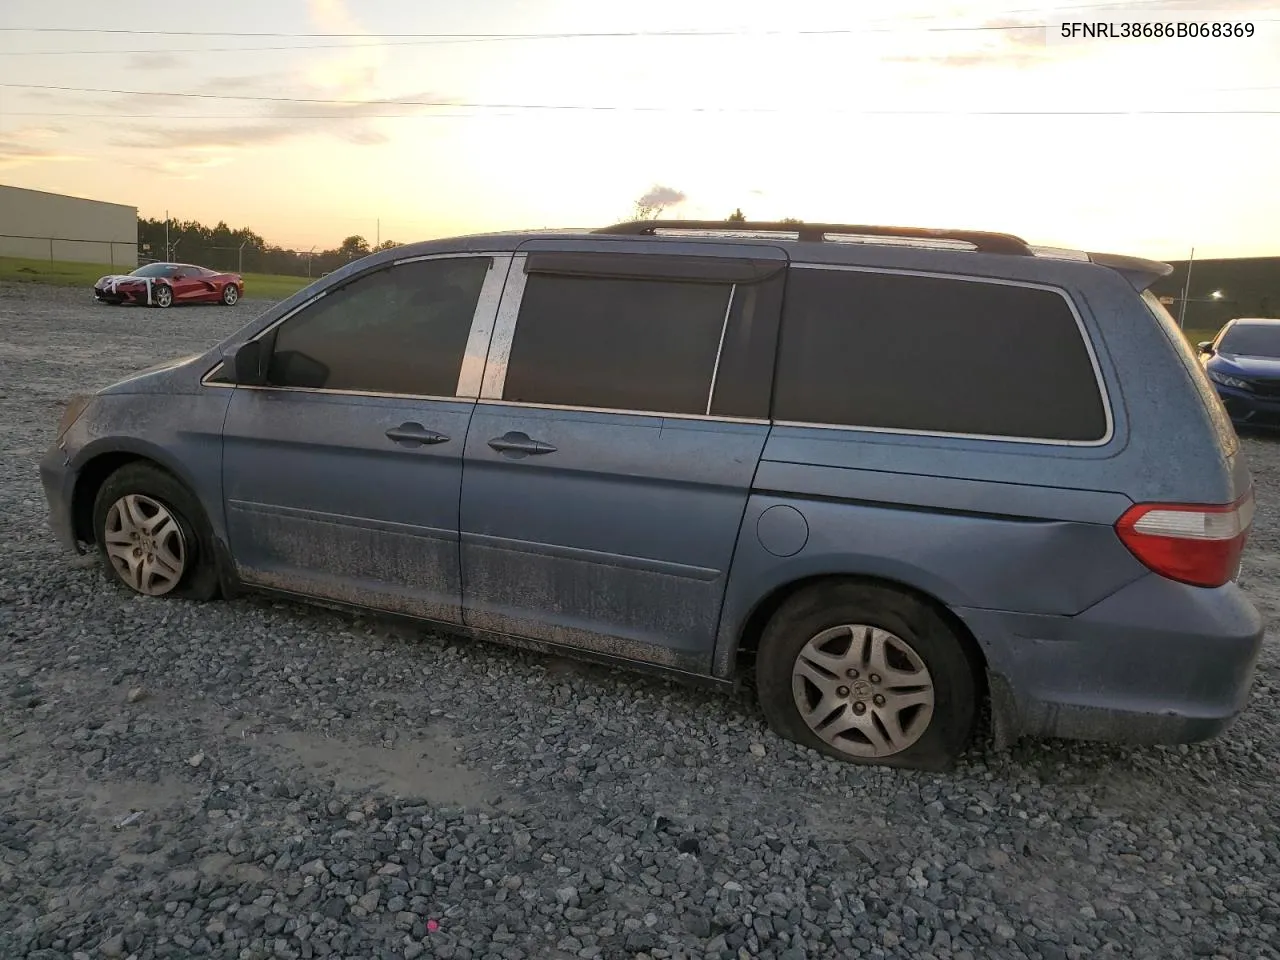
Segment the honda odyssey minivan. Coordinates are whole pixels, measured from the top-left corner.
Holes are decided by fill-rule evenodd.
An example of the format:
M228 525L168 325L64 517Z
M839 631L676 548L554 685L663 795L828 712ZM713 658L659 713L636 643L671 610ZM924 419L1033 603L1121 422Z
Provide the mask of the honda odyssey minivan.
M146 597L206 599L252 589L414 618L461 632L727 684L753 674L763 713L776 733L839 759L931 769L946 768L966 745L985 700L999 745L1022 736L1186 742L1219 734L1245 706L1262 635L1261 619L1235 581L1254 512L1251 479L1221 402L1176 325L1147 288L1170 267L1138 258L1035 248L1008 234L863 226L648 221L592 230L494 235L426 242L373 254L315 282L206 352L144 371L69 405L41 471L55 532L71 548L97 550L108 578Z

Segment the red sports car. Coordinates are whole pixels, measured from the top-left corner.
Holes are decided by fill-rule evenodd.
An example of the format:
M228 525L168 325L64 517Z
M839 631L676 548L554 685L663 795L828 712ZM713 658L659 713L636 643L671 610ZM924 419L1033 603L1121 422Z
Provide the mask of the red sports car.
M115 305L126 303L166 308L176 304L189 303L219 303L229 306L234 305L244 294L244 282L240 275L216 272L203 267L186 264L164 263L153 263L140 267L128 275L111 275L100 278L93 287L96 301Z

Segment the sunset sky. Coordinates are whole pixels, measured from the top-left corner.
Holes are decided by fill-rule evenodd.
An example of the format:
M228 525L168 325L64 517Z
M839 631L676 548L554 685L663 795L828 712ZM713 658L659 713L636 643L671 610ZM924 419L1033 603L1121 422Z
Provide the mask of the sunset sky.
M642 4L579 0L228 0L198 6L144 0L0 2L0 183L137 205L142 215L248 225L276 244L324 248L353 233L402 241L510 228L600 225L629 217L635 200L657 186L682 200L666 215L720 218L740 207L751 218L983 228L1015 232L1034 242L1162 257L1280 255L1280 1L1104 4L1073 0L1038 7L1020 0L821 2L814 0L650 0ZM1102 40L1046 44L1045 23L1157 14L1172 9L1248 12L1260 35L1248 40Z

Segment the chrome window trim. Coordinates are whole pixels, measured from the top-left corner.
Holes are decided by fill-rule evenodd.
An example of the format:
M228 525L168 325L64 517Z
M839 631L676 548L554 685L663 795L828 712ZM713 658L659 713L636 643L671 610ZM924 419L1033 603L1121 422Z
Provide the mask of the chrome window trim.
M225 383L213 382L209 379L218 373L225 366L225 362L219 359L215 365L205 373L201 379L200 384L202 387L224 389L235 389L236 384L232 383Z
M1077 306L1065 289L1050 284L973 275L883 267L792 262L789 269L819 270L914 276L1042 290L1056 294L1063 299L1076 323L1077 330L1086 348L1104 411L1106 429L1101 439L1084 441L920 430L902 428L862 426L852 424L834 424L779 420L771 421L777 426L865 432L894 435L992 441L1004 443L1086 448L1105 447L1115 438L1115 421L1111 396L1101 369L1095 346Z
M495 406L543 410L588 413L711 422L719 422L760 425L769 425L771 421L764 418L749 418L718 415L688 414L669 412L632 410L628 409L549 404L505 400L498 398L482 398L477 403L483 406Z
M237 389L273 392L284 392L392 399L448 401L477 399L474 395L441 396L323 388L309 388L260 385L242 385L210 382L210 378L223 368L225 361L220 357L216 364L201 377L200 386L208 388ZM463 385L469 352L476 337L476 323L485 323L485 296L494 274L498 272L498 262L505 260L509 266L514 256L508 252L469 251L441 253L405 258L369 271L370 274L399 264L429 260L485 257L493 261L489 272L485 279L473 318L459 379L459 390ZM348 281L344 281L326 288L285 313L244 342L260 340L268 335L280 325L315 303ZM349 281L368 274L358 274Z
M500 399L505 385L505 378L516 325L527 281L525 269L528 254L516 252L511 259L500 303L495 318L478 399Z
M710 416L714 398L722 352L727 333L727 329L736 294L737 283L730 286L725 312L722 322L722 326L709 387L705 415Z
M298 393L324 395L339 397L359 397L380 399L455 402L468 403L473 402L475 398L467 397L409 394L385 392L320 388L286 387L251 385L233 385L238 389L276 393ZM231 386L229 385L213 384L212 386Z
M426 254L396 259L378 268L368 271L372 273L390 266L398 266L411 263L429 260L466 258L471 257L487 257L494 258L511 255L508 251L453 251L446 252Z
M492 265L483 282L472 320L471 328L461 363L455 396L473 399L478 398L481 391L488 353L503 295L514 257L514 254L495 254L490 256Z

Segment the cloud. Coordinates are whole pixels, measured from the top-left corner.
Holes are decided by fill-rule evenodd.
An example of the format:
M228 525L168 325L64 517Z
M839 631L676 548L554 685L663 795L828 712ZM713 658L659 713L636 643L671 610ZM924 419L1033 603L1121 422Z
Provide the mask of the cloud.
M328 55L308 70L307 79L311 84L322 89L343 91L349 94L367 93L376 85L379 73L386 60L386 49L367 45ZM366 32L355 16L348 10L343 0L308 0L308 13L313 23L325 32L367 36Z
M1037 65L1051 58L1054 52L1045 42L1045 20L1041 14L1029 14L1022 17L989 19L980 23L981 30L927 33L911 38L912 52L880 57L883 63L914 64L961 69L988 67L1024 67Z
M55 128L45 127L22 128L0 135L0 170L12 168L32 163L77 162L87 159L40 144L56 138L61 132Z
M158 159L145 159L137 161L132 165L138 169L182 180L197 180L201 171L223 165L231 159L224 155L197 152L189 153L166 153Z
M659 209L676 205L685 201L688 197L685 193L669 186L655 185L636 202L639 206Z
M182 66L182 61L172 54L160 53L133 54L128 61L128 67L133 70L146 71L159 71L173 69Z
M116 146L141 150L186 150L202 156L226 157L233 152L313 135L331 136L359 146L379 146L390 139L372 123L379 114L388 112L412 114L427 109L423 104L449 104L448 100L424 92L391 97L378 96L377 79L386 52L376 47L361 47L324 55L299 76L277 72L213 77L192 92L215 95L280 96L282 90L296 89L298 98L349 102L243 102L244 119L195 125L162 123L132 126L110 142ZM312 24L326 32L364 35L364 29L342 0L309 0L307 7ZM118 97L117 105L137 107L139 99L149 100L149 109L169 110L180 104L185 111L194 103L189 99ZM171 166L185 173L201 165L180 161ZM156 165L150 158L139 158L138 165ZM234 110L237 101L231 100L224 109Z
M38 126L31 126L12 131L7 135L13 138L28 142L35 141L44 141L55 139L67 131L66 127L50 124L46 124Z
M422 104L448 104L448 100L424 92L396 98L338 103L271 103L264 112L246 116L244 120L231 123L191 126L177 126L170 124L135 126L110 141L113 146L151 150L168 148L230 151L271 144L314 134L332 135L354 144L368 146L384 144L390 138L367 122L392 107L407 113L426 109Z
M293 79L289 74L276 71L255 74L212 77L198 88L199 92L217 95L230 95L239 93L250 94L270 94L279 90L282 84L287 83Z
M144 149L236 149L284 140L296 133L283 125L259 125L246 123L215 126L203 126L187 128L176 128L172 126L162 126L151 128L136 128L133 134L115 138L110 142L114 146Z

